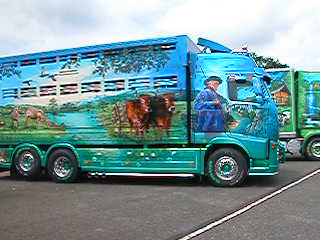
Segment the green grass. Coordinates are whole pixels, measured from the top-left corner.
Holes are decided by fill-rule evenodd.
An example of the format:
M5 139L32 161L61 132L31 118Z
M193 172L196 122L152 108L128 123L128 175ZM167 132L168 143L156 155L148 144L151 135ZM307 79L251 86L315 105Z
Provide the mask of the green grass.
M66 135L66 133L63 126L56 126L51 123L52 127L48 128L46 123L42 121L38 122L30 119L30 125L27 129L26 124L26 117L20 117L19 121L13 121L10 117L6 116L0 116L0 142L10 143L11 142L33 142L35 141L44 143L53 140L58 137Z

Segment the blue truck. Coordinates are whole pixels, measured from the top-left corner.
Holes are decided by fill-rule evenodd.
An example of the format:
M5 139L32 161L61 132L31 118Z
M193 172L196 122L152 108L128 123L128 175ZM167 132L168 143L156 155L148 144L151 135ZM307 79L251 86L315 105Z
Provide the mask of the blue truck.
M248 175L274 175L278 173L280 157L279 152L279 126L277 109L266 85L269 79L265 71L258 67L245 49L237 52L215 42L199 38L197 46L186 35L171 37L124 42L60 50L0 58L0 168L10 170L12 174L32 179L37 178L44 168L55 182L72 182L77 180L81 172L86 172L92 175L133 174L188 174L206 176L215 186L232 186L241 184Z

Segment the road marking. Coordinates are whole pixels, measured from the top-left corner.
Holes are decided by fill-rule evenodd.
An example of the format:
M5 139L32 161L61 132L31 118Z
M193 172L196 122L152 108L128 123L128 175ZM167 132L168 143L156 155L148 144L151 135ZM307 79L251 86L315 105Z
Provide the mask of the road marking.
M205 232L210 230L225 222L230 220L246 212L260 204L274 197L291 188L310 178L319 173L320 173L320 168L298 180L279 189L262 198L261 198L250 204L222 218L203 227L181 238L176 239L179 240L189 240L204 233Z

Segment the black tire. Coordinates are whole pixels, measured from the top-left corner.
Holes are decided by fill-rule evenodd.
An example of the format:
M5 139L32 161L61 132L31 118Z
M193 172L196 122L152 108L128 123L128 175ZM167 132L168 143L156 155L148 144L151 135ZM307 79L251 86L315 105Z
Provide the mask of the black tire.
M315 138L310 139L306 145L305 152L305 157L309 160L315 161L320 160L320 139L319 137L315 137Z
M41 159L38 153L35 149L31 148L26 148L28 149L22 149L18 151L16 155L15 155L13 168L10 171L13 177L23 177L31 180L35 180L36 179L40 176L41 172Z
M77 181L79 179L80 171L77 160L75 156L70 150L64 149L57 149L49 156L47 168L48 173L52 180L59 183L68 183Z
M248 169L247 160L245 156L239 151L235 149L231 148L221 148L211 153L207 160L206 171L206 175L211 183L215 186L224 187L228 187L240 185L247 176L248 174Z
M14 164L13 164L11 168L10 169L10 177L13 179L20 179L22 176L18 174L17 170Z

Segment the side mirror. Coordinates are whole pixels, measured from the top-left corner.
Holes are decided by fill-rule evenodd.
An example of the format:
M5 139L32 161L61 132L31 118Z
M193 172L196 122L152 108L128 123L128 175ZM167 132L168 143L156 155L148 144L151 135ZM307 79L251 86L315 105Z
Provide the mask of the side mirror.
M255 68L254 69L255 73L261 76L261 75L263 76L262 79L264 81L268 84L266 85L270 85L270 84L272 80L272 78L267 74L263 68L257 67Z
M264 75L262 79L262 80L266 82L267 85L271 85L270 84L272 80L271 77L267 76L269 75Z

